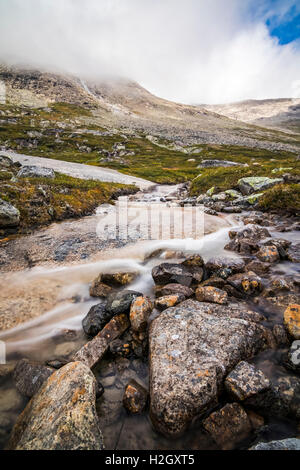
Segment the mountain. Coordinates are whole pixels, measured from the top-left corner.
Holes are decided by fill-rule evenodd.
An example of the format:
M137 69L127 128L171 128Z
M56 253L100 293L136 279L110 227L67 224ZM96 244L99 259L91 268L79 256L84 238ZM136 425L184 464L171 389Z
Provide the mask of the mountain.
M290 98L286 98L282 99L250 100L220 105L203 105L203 107L211 112L215 112L223 115L229 118L265 127L298 133L300 133L300 99Z
M90 121L107 128L122 129L127 132L140 132L165 138L183 145L216 144L237 145L270 149L298 151L299 141L289 135L258 127L256 121L250 122L243 122L222 114L224 108L193 106L171 102L155 96L133 81L117 78L107 78L100 80L93 80L37 70L0 66L0 81L6 92L6 103L33 108L40 108L47 107L55 103L66 103L82 107L90 111L93 117Z

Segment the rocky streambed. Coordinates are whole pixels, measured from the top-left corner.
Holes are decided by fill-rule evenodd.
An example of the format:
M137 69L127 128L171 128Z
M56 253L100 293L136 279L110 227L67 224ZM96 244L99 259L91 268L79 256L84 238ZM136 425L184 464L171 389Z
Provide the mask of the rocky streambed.
M22 288L28 293L33 286L32 298L40 297L39 301L32 301L32 315L0 333L0 340L6 343L7 364L0 366L0 438L2 447L14 449L240 449L261 446L268 448L299 448L300 390L299 224L295 218L257 212L253 210L236 216L205 214L202 237L198 234L192 222L187 225L185 239L174 238L175 226L171 231L173 236L159 241L142 240L136 227L130 229L129 239L119 235L119 241L114 244L95 236L85 237L85 244L71 245L63 257L50 256L68 226L63 223L28 237L12 241L7 249L13 259L24 241L31 264L19 266L7 261L3 279L10 293L4 306L11 316L21 299L13 299L13 290ZM135 211L151 202L179 212L186 193L185 188L158 188L152 193L135 195L132 200ZM95 231L96 221L87 217L73 226L66 238L74 239L79 225L84 233ZM106 206L106 224L117 210ZM44 295L47 299L42 316L37 314ZM140 227L147 224L149 213L139 218ZM46 296L48 284L51 294ZM39 239L40 249L34 243Z

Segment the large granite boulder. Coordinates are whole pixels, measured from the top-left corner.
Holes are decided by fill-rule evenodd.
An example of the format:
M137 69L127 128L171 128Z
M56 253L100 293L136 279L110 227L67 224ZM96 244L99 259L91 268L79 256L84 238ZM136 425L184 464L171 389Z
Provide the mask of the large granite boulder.
M13 227L19 225L20 221L20 213L19 211L16 207L9 203L1 199L0 200L0 228Z
M245 195L249 195L255 192L263 191L268 189L272 187L277 184L279 184L283 182L282 178L255 177L254 177L245 177L247 178L242 178L238 181L238 185L241 192Z
M52 374L44 384L37 394L33 397L19 417L13 429L8 445L8 449L16 450L103 450L103 439L99 424L95 406L96 394L96 381L90 369L80 362L72 362Z
M161 432L166 435L176 436L182 434L194 417L201 415L210 410L218 403L218 396L221 391L224 377L242 360L251 357L265 347L266 335L265 328L259 324L243 318L252 318L246 306L232 304L225 306L187 300L179 305L166 310L152 322L149 333L150 351L150 386L151 404L150 413L154 426Z
M287 438L289 439L280 440L276 441L264 442L259 443L249 449L252 450L300 450L300 439L296 438Z

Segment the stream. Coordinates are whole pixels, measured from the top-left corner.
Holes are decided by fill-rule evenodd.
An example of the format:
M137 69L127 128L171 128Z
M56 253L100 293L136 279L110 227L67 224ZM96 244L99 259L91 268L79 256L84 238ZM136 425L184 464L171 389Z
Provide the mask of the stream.
M89 284L101 272L135 271L140 276L126 288L139 291L153 297L152 268L166 259L170 262L178 262L178 252L200 253L205 261L212 256L225 254L224 246L229 239L228 232L233 227L237 228L242 224L236 216L228 215L222 217L202 214L195 228L195 208L191 208L183 227L178 228L178 220L182 220L183 208L173 205L172 198L179 187L158 186L146 192L140 192L128 199L120 198L116 205L104 205L99 207L94 215L78 220L67 221L49 226L34 233L11 241L4 247L7 256L2 263L1 283L6 286L5 293L0 294L0 341L5 342L7 367L12 367L21 357L44 362L59 358L67 358L88 341L82 330L82 320L92 306L100 301L89 296ZM197 427L176 440L169 440L154 431L148 415L129 416L122 405L123 389L132 377L148 387L148 368L146 360L119 358L113 361L104 358L94 372L104 387L105 393L97 402L97 409L107 449L215 449L217 445ZM11 375L0 376L0 448L4 446L17 417L28 401L14 387ZM171 223L166 231L160 226L170 212ZM149 225L150 218L156 235L159 222L159 237L153 239ZM289 269L283 266L277 265L276 270ZM290 424L284 425L290 433ZM184 239L177 235L184 232ZM159 313L154 311L151 319ZM239 255L230 252L231 257ZM126 219L121 220L126 211ZM63 247L59 255L57 249ZM153 219L159 213L158 220ZM138 223L131 223L138 218ZM21 261L16 263L18 256Z

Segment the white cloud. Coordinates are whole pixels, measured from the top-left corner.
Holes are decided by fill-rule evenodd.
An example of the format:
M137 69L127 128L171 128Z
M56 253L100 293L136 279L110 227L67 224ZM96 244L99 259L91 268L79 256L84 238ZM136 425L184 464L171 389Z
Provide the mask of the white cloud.
M156 94L172 100L193 103L218 103L244 99L295 96L300 90L295 84L300 78L300 43L295 42L284 46L279 45L277 40L271 37L264 23L268 11L279 16L286 14L293 0L275 2L266 0L84 0L0 0L0 61L33 65L46 68L55 68L78 74L94 77L105 75L120 75L136 80Z

